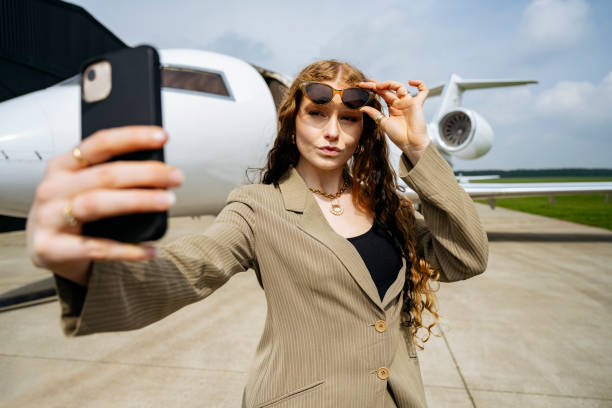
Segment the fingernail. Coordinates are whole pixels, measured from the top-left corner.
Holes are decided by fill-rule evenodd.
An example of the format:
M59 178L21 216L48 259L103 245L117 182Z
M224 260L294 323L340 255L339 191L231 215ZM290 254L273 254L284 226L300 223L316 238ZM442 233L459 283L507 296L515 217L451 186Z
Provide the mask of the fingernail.
M183 180L184 180L184 176L181 170L177 169L174 169L170 174L170 181L174 184L182 184Z
M176 195L173 191L169 191L167 192L168 198L168 202L170 206L174 205L176 201Z
M159 251L157 247L150 246L152 247L145 247L146 255L149 258L155 258L159 255Z
M171 191L167 191L166 193L160 194L157 198L157 199L160 204L172 206L176 201L176 197L175 193Z
M154 139L158 141L161 141L165 139L165 134L163 131L159 130L155 131L154 130L153 137Z

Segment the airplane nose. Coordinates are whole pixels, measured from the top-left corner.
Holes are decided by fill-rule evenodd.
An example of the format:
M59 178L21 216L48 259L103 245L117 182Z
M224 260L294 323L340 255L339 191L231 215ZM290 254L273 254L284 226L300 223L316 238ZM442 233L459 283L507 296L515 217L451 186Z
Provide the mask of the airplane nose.
M79 87L57 86L12 99L0 104L0 122L2 126L0 130L0 192L0 214L18 217L26 217L33 198L32 186L38 185L43 176L48 160L59 152L64 151L78 142L79 136L78 122L79 96Z

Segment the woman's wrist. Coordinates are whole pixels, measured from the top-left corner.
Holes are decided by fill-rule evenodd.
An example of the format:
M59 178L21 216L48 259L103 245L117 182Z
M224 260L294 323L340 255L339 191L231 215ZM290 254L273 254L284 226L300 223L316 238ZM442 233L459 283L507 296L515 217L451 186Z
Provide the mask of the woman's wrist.
M412 147L405 147L401 149L402 151L407 157L410 161L413 166L415 166L420 159L431 142L429 140L424 146L418 147L410 146Z

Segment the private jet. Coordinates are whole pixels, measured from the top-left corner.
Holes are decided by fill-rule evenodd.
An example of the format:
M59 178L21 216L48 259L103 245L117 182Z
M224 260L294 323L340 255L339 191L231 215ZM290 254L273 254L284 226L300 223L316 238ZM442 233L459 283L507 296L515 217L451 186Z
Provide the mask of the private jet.
M278 107L291 81L289 77L230 56L203 50L187 49L160 49L163 123L171 138L165 147L166 162L184 170L186 182L176 191L177 203L169 212L169 216L192 216L217 213L223 206L229 191L248 181L246 170L263 166L266 154L273 142L276 132ZM42 178L49 158L73 148L80 140L80 78L78 73L58 83L3 101L0 106L0 214L13 217L26 217L31 206L36 188ZM446 83L430 88L429 98L441 96L440 108L428 126L428 134L439 152L452 164L453 158L472 160L484 156L493 145L493 129L485 118L476 111L462 106L462 95L467 90L535 84L535 80L496 80L478 79L466 80L453 73ZM470 183L470 177L462 177L458 181L473 199L488 199L494 208L494 198L539 195L611 193L611 182L575 183L487 183ZM78 17L82 31L85 21L94 27L92 35L103 35L117 47L127 46L81 8L64 2L31 1L24 3L35 7L52 7L55 20L64 15L67 24ZM25 67L33 58L24 58L31 51L24 42L22 54L3 55L5 60L20 62ZM23 30L18 15L7 19L7 30ZM401 151L390 144L390 160L397 169ZM405 195L418 203L418 195L408 188ZM75 39L65 37L67 44Z

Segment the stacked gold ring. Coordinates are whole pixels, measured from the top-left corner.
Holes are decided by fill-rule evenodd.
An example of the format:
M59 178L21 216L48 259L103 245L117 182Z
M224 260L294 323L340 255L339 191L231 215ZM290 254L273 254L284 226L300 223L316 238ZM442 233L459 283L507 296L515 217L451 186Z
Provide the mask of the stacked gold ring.
M74 227L82 224L82 222L77 219L72 213L72 200L65 205L63 216L64 220L69 226ZM85 159L84 159L79 146L75 146L72 151L72 155L79 164L79 165L83 167L87 167L92 164Z
M63 216L65 221L69 226L74 227L80 225L81 223L72 213L72 200L65 205L64 212Z
M82 167L86 167L90 166L90 163L86 160L84 159L80 150L79 146L77 146L73 149L72 153L73 157L77 160Z

